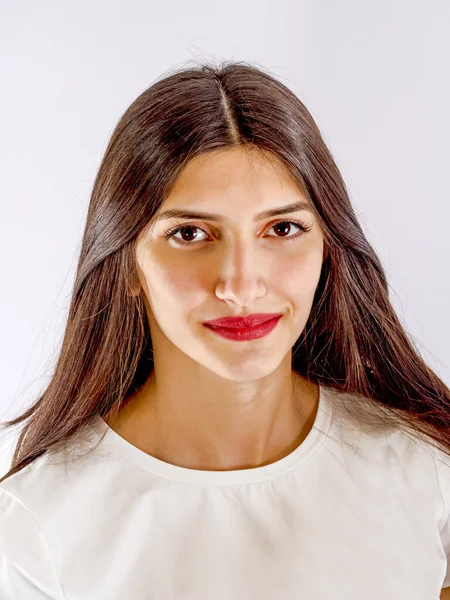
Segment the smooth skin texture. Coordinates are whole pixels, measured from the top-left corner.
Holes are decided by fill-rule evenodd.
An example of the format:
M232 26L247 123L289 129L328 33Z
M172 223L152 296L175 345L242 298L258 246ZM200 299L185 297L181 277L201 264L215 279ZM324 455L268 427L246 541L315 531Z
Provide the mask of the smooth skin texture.
M139 237L136 253L141 287L130 293L144 293L154 352L154 370L142 389L131 397L115 421L107 421L111 428L140 449L166 462L187 468L214 470L230 470L257 467L276 461L296 449L311 429L318 407L318 387L291 370L292 347L305 327L311 308L325 255L324 238L313 212L304 210L253 220L257 213L299 201L308 202L296 183L276 158L238 147L209 153L195 158L186 166L158 212ZM245 342L223 339L201 324L206 320L258 312L283 314L276 328L266 337ZM219 220L167 218L156 220L161 212L175 208L213 213ZM179 226L196 228L177 232L174 239L164 239L164 232ZM303 233L291 220L299 221L312 230ZM177 245L175 240L187 241L186 245Z

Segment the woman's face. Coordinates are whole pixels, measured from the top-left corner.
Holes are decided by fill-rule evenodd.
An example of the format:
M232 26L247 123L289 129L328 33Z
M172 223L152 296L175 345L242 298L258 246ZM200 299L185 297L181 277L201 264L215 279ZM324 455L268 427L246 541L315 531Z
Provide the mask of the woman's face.
M323 234L312 212L306 209L257 218L259 213L299 202L308 203L283 166L269 155L251 154L240 147L210 153L194 158L179 176L171 192L139 239L136 251L140 281L145 295L153 347L156 357L164 362L164 357L180 358L180 353L227 379L242 380L258 378L274 370L286 356L300 335L307 321L320 275L324 252ZM251 313L284 313L274 330L267 336L249 341L236 341L222 338L202 324L206 321L227 316L239 316ZM210 213L215 219L162 217L162 213L170 209L181 209L195 213ZM291 221L298 221L310 231L304 233ZM164 234L170 230L175 234L167 239Z

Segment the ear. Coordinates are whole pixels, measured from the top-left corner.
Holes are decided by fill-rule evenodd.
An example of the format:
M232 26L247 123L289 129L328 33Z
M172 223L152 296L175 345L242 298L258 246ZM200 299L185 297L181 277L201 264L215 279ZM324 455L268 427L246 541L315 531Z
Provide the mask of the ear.
M130 297L134 297L139 295L141 291L141 286L139 281L135 278L134 279L131 283L130 281L127 285L127 288L126 295Z
M136 290L136 288L130 288L128 285L126 295L129 297L135 297L139 295L140 291L141 290Z

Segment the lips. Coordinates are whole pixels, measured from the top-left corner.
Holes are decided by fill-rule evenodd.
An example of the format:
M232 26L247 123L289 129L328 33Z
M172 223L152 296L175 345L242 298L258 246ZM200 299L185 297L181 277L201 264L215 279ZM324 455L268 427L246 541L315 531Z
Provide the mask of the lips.
M239 328L252 327L258 325L281 315L283 313L257 313L243 317L226 317L205 322L204 324L209 326L225 328Z

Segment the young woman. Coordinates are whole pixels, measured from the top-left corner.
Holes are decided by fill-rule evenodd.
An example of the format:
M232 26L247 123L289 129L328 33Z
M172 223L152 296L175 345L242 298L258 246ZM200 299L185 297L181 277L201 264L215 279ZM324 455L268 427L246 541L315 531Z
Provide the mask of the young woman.
M309 112L295 94L269 74L249 64L228 62L218 67L206 64L167 75L145 91L130 105L114 130L94 184L62 347L51 383L31 408L4 426L23 424L10 470L0 481L0 597L10 600L270 599L435 600L450 581L450 390L418 354L391 306L384 269L359 225L340 174Z

